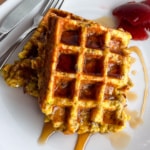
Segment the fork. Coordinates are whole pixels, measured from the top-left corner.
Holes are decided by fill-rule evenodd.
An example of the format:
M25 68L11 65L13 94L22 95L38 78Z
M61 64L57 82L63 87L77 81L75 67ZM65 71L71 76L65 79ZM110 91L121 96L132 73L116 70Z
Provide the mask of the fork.
M7 49L5 53L1 55L3 56L0 57L0 71L2 68L6 63L10 57L15 51L17 49L20 47L21 47L22 44L25 43L26 40L30 37L33 32L38 26L39 23L44 15L45 15L49 8L55 8L60 9L64 1L65 0L47 0L49 1L46 6L41 12L41 13L36 15L33 19L33 23L31 27L26 30L16 41L9 49Z

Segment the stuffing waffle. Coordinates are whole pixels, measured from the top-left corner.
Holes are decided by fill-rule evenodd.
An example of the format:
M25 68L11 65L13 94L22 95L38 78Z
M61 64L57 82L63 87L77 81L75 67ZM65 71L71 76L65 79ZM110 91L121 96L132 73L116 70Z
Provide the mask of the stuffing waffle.
M50 9L29 41L24 47L22 52L19 53L20 60L13 65L6 65L3 70L5 78L8 84L18 87L18 77L24 82L19 82L21 86L23 86L26 92L34 96L38 97L41 110L45 115L45 122L51 122L53 126L56 130L60 130L67 134L77 133L80 134L88 132L92 133L97 132L103 133L108 132L115 132L123 129L128 118L124 110L126 103L126 92L132 85L128 74L132 60L130 56L130 52L128 48L128 44L131 38L130 34L121 30L106 28L94 22L61 10ZM23 75L24 67L28 68L32 74ZM12 69L16 71L12 73ZM16 74L16 72L23 72Z
M39 101L42 112L46 115L46 120L51 122L56 130L61 130L67 134L76 133L80 134L88 132L114 132L123 128L128 117L125 113L124 109L126 102L125 92L130 88L131 84L128 74L132 60L132 59L129 55L130 53L127 47L131 37L129 33L123 31L106 28L93 22L85 21L80 21L73 18L62 17L57 15L51 16L49 18L48 26L47 41L45 47L45 54L42 55L43 65L41 71L39 73Z

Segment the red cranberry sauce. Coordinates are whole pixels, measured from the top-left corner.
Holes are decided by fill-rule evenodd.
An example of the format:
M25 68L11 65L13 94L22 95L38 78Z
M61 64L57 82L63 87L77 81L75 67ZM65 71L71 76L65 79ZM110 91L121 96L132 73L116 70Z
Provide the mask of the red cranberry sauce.
M138 2L129 2L125 4L119 6L114 9L112 13L113 13L114 16L118 18L119 22L118 26L119 28L123 28L126 31L130 32L134 40L144 40L148 38L148 31L150 31L150 0L144 0L146 1Z

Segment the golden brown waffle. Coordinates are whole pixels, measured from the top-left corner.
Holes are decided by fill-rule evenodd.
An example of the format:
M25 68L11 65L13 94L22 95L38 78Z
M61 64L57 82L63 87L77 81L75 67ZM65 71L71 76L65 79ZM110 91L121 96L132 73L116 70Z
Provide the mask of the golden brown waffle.
M130 88L131 84L128 74L132 60L133 59L129 56L128 43L131 38L130 34L120 30L110 29L88 21L80 21L73 18L65 17L66 18L56 15L50 15L49 18L46 40L45 51L41 58L44 61L39 72L39 91L40 89L39 101L42 112L46 115L46 121L51 121L55 129L62 130L63 132L68 134L77 132L79 134L87 132L104 132L117 131L123 128L128 117L124 112L124 108L126 104L125 92Z

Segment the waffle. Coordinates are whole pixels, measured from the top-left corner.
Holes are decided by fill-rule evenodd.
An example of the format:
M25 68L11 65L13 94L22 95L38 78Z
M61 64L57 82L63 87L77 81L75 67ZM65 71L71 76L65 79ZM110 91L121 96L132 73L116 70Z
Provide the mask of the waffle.
M47 41L45 45L45 52L42 56L43 64L39 73L39 103L42 111L46 117L46 121L51 122L56 130L60 130L67 134L77 133L82 134L88 132L98 132L102 133L109 132L115 132L123 129L128 118L124 111L124 107L126 106L126 92L132 85L128 75L132 59L129 55L130 53L127 47L132 35L123 31L106 28L93 22L76 20L76 19L68 17L64 17L56 15L50 15L48 20L48 31L46 37Z
M92 21L82 18L71 13L60 10L50 9L39 25L39 26L35 32L19 54L20 60L15 62L13 65L6 65L3 69L5 79L8 84L15 87L23 86L26 93L38 97L41 110L45 115L45 122L51 122L53 126L56 130L60 130L66 134L76 133L80 134L88 132L92 133L97 132L103 133L108 132L115 132L124 128L125 124L129 117L125 113L124 109L126 105L126 92L132 85L130 80L128 74L132 60L129 49L127 47L131 38L130 34L121 30L106 28ZM24 74L27 69L28 73Z

